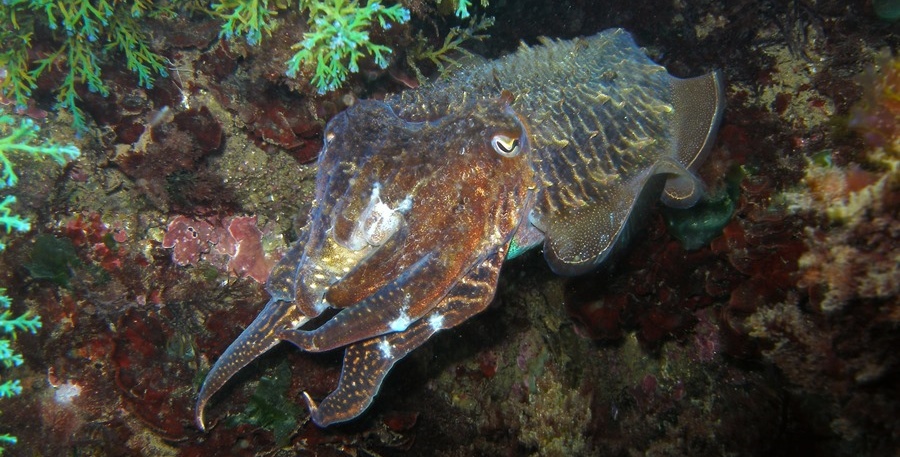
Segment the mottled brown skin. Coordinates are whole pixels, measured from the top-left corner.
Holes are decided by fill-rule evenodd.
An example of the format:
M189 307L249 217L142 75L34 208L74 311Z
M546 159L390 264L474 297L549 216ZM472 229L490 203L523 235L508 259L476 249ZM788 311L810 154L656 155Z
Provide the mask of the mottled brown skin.
M319 158L315 202L299 241L273 270L267 288L273 297L263 311L214 364L197 398L197 424L203 429L203 410L212 395L237 371L283 339L314 352L346 347L343 371L337 388L318 404L306 394L312 420L321 427L355 418L370 405L387 373L396 362L440 330L455 326L484 309L493 298L502 261L541 243L550 266L561 274L579 274L595 267L628 239L630 230L656 199L681 208L694 204L702 193L702 183L691 173L705 157L722 112L721 81L716 73L688 80L673 78L641 52L624 30L609 30L593 37L565 42L549 42L458 73L448 80L382 101L363 101L332 119L326 128L324 146ZM338 311L316 328L307 328L307 323L330 308Z
M663 67L650 60L623 29L610 29L593 36L569 41L545 41L543 46L522 47L515 53L457 73L447 79L414 91L405 91L388 100L401 117L413 120L442 114L463 100L489 97L506 89L516 95L512 108L527 123L539 183L537 201L530 213L530 223L517 234L516 252L543 243L545 256L552 269L559 274L576 275L593 270L618 248L627 244L627 238L651 206L660 199L669 206L690 207L702 196L703 183L692 173L707 156L724 108L722 82L717 72L690 79L673 78Z

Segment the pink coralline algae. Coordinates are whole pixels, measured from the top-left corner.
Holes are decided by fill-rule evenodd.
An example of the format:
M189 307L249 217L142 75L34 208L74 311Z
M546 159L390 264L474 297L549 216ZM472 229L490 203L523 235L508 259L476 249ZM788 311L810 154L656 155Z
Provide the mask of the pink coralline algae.
M180 215L170 221L161 246L172 249L172 260L180 266L198 265L201 260L242 277L250 277L261 283L266 282L269 272L277 260L278 255L267 255L263 248L262 238L263 234L257 226L256 216L241 216L223 219L212 218L197 220Z
M219 245L219 240L216 236L216 230L211 224L203 220L198 221L179 215L172 220L168 225L162 246L173 249L172 258L175 263L181 266L198 264L202 255L210 252L210 244Z
M255 216L251 217L233 217L228 227L228 231L233 247L233 253L228 263L228 270L242 276L248 276L261 283L265 283L269 273L277 259L273 259L266 256L262 243L262 233L256 225L257 221Z

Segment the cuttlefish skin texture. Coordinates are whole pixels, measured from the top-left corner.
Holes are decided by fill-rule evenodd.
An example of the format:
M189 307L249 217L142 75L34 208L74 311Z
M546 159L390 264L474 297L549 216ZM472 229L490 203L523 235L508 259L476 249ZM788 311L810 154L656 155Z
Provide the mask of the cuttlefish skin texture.
M345 347L344 365L337 388L318 403L305 394L313 422L323 427L356 418L371 404L391 366L439 331L456 326L484 309L493 298L502 261L541 244L550 267L559 274L574 275L592 270L623 244L656 199L675 207L691 207L703 194L703 184L693 173L708 153L723 110L722 82L717 72L690 79L675 79L640 50L626 31L611 29L589 38L546 42L462 71L442 81L380 101L363 101L334 117L325 129L325 143L319 156L315 200L299 240L273 270L266 288L272 297L261 313L213 365L200 391L196 408L197 425L205 429L203 410L210 399L236 372L284 339L311 353Z

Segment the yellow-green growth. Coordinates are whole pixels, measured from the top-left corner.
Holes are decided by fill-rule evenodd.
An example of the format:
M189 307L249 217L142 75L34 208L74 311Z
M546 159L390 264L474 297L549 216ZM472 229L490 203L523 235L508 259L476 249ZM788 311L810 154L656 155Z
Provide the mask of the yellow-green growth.
M494 25L494 17L472 17L466 27L452 27L439 48L431 46L423 33L419 31L416 40L407 54L407 64L412 68L421 83L426 80L416 62L428 61L435 65L440 76L445 76L459 64L459 56L472 56L469 52L462 47L463 43L473 40L479 41L489 38L488 34L480 33Z

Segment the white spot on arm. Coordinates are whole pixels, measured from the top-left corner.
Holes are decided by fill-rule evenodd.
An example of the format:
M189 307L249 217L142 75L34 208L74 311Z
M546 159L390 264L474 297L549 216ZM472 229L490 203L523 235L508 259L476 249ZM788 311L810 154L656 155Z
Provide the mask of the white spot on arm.
M389 326L392 331L399 332L405 331L412 322L409 316L406 314L405 309L402 309L399 317L398 317L389 324Z
M428 322L433 331L436 332L442 329L443 322L444 318L441 314L435 314L429 317Z
M329 305L326 300L322 299L320 299L313 305L313 309L318 313L320 314L322 313L329 308Z
M379 344L378 346L380 351L385 358L391 358L392 354L392 348L390 344L387 340L382 340Z

